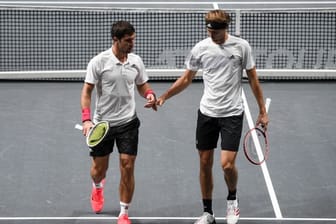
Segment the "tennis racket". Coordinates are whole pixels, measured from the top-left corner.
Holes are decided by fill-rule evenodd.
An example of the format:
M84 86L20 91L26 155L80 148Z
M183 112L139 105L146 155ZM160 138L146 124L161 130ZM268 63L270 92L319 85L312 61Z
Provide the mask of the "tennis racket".
M101 121L97 123L90 129L90 130L87 136L86 137L86 143L90 150L90 151L94 151L99 150L99 149L102 145L102 143L107 134L109 130L109 123L106 121ZM75 126L76 129L83 130L83 128L81 125L77 124Z
M246 157L252 164L256 165L260 165L265 161L268 159L270 147L269 149L269 141L268 134L266 130L260 126L250 129L245 135L243 144L244 152L244 153ZM271 99L267 97L265 106L266 108L267 113L268 112Z

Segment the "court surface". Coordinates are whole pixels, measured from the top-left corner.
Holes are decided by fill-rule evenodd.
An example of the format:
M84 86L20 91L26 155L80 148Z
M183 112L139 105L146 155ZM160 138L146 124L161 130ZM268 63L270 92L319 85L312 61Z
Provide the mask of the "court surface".
M98 215L92 213L89 201L91 182L89 174L90 160L83 136L80 131L74 129L75 124L80 122L80 100L81 82L0 82L0 118L1 122L0 161L0 224L47 223L96 224L115 223L119 210L118 186L119 176L117 153L112 154L106 185L106 204L103 213ZM269 128L271 147L270 157L266 164L279 209L275 209L261 167L249 164L240 150L237 162L239 173L238 195L240 200L241 218L240 223L336 223L336 179L334 173L336 169L336 148L335 137L336 82L266 82L262 84L264 95L272 99L269 114L271 122ZM141 121L139 151L136 166L136 191L129 211L134 224L147 223L192 223L202 212L198 176L198 158L194 142L196 115L203 86L202 82L194 82L184 92L168 101L156 112L143 108L145 100L137 95L137 112ZM215 188L214 193L214 211L219 223L225 223L226 192L217 149L214 167ZM243 84L253 119L257 117L256 104L247 83ZM152 82L152 87L159 96L170 86L172 82ZM249 128L245 120L244 132Z
M0 139L0 224L100 224L115 223L119 210L118 186L119 176L117 153L112 154L105 191L106 204L103 213L98 215L92 213L89 201L91 182L89 174L90 160L83 136L80 131L74 129L75 124L80 122L80 94L82 83L78 82L0 82L0 118L1 122ZM240 224L275 223L297 224L306 223L336 223L336 179L334 173L336 169L335 117L336 101L336 82L262 82L265 97L270 97L272 101L269 114L271 122L269 128L271 147L270 157L266 164L269 179L265 178L265 170L246 161L241 149L237 161L239 176L238 192L241 214ZM201 82L194 82L187 90L170 100L157 112L143 108L144 99L137 97L137 111L141 122L139 152L136 164L136 185L135 194L130 209L130 215L133 224L179 224L192 223L202 212L200 193L198 179L198 158L194 142L197 111L203 87ZM217 3L200 1L166 2L158 4L154 1L134 1L127 5L123 2L111 1L25 1L0 1L0 5L23 5L48 6L71 5L75 7L170 7L212 9L216 7L228 9L265 8L324 8L335 7L336 1L293 1L269 2L255 1L249 4L244 1L237 1ZM215 183L213 205L217 223L225 223L226 197L227 192L219 162L219 150L217 149L214 171L214 179ZM253 118L256 121L257 111L255 101L246 82L244 88ZM172 82L154 82L152 85L158 96L170 86ZM249 129L245 118L244 133Z

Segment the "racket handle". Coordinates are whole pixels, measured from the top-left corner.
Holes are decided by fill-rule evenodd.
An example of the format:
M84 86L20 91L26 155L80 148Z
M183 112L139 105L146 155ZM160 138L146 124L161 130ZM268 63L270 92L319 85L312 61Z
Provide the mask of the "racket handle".
M267 114L268 113L270 104L271 103L271 99L270 98L266 98L265 106L266 110Z
M83 130L83 126L79 124L76 124L75 127L75 129L82 130Z

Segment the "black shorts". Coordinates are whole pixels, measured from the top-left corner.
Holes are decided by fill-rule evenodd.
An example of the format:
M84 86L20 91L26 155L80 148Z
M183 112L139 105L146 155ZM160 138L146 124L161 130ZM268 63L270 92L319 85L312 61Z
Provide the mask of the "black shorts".
M137 155L138 147L138 139L139 133L140 121L137 117L129 122L125 124L118 126L110 127L110 128L106 136L101 143L101 147L97 150L90 152L90 156L95 157L102 157L108 155L113 152L114 145L115 141L117 146L119 154L120 153L132 155Z
M221 134L221 149L231 151L238 151L242 132L243 122L243 114L236 116L227 117L219 118L210 117L203 114L198 109L198 114L196 134L196 148L199 150L203 150L216 149L217 145L219 134Z

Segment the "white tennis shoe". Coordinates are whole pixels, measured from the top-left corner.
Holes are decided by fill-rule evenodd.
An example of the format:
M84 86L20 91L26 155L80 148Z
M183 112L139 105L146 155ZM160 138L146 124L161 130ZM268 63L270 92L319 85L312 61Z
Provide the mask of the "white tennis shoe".
M216 224L216 223L214 215L209 214L211 213L205 212L204 212L202 216L197 220L196 221L194 224Z
M240 214L240 211L238 205L238 201L237 199L235 200L227 200L227 224L236 224L238 222Z

